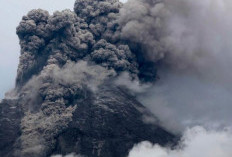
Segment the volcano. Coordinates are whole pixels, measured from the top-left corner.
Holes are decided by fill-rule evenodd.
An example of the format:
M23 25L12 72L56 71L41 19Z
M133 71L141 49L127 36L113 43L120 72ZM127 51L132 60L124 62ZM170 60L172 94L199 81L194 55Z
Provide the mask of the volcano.
M137 100L135 95L126 87L115 83L115 80L123 73L128 73L131 80L144 81L148 81L152 82L157 79L155 64L143 60L146 57L137 52L142 51L142 46L122 38L117 34L120 30L120 26L118 22L119 11L123 4L116 0L76 0L74 11L66 10L60 12L58 11L51 15L46 11L39 9L30 11L22 20L17 28L17 34L20 40L21 52L20 61L18 69L15 88L7 94L0 104L0 157L47 157L58 154L65 155L71 153L79 154L90 157L126 157L134 145L142 141L148 141L162 145L172 145L176 140L176 136L161 127L159 120L151 113ZM150 119L149 123L146 119Z

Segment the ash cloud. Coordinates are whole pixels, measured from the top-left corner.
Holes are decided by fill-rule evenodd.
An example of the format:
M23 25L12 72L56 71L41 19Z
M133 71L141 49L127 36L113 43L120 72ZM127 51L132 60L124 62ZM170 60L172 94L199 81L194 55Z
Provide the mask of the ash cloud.
M147 1L140 0L129 1L121 11L120 23L122 32L121 37L125 39L141 45L143 54L145 60L155 62L158 70L159 80L153 85L145 89L143 93L138 94L138 99L147 107L162 121L164 126L170 131L178 133L183 133L186 127L192 127L198 125L204 126L208 130L203 133L205 137L214 139L214 137L209 137L213 132L224 139L231 139L231 132L225 133L222 131L224 127L231 127L231 97L232 93L231 82L231 75L230 71L231 67L231 43L232 35L230 30L232 23L231 11L232 3L227 0L222 1L216 0L197 1L183 0ZM148 154L159 156L218 156L230 156L231 152L221 146L231 147L231 143L219 143L220 139L215 138L216 145L211 145L207 143L201 148L196 147L190 142L200 139L192 134L183 137L183 143L186 147L179 149L162 148L156 145L143 143L133 149L130 156L145 156ZM152 47L153 43L157 44L161 47L160 51L156 51L157 46ZM199 145L205 143L202 141L198 141ZM200 131L199 137L204 137ZM202 152L198 155L194 152ZM212 150L217 150L212 154ZM158 29L158 35L155 33ZM219 130L214 132L215 128Z
M164 125L173 130L183 130L186 126L190 126L198 124L207 125L231 125L230 120L231 98L231 75L230 70L232 65L230 61L232 49L231 45L232 35L230 30L232 21L231 12L232 5L230 1L226 0L222 1L216 0L197 1L183 0L167 0L161 1L129 0L120 11L120 17L118 18L120 37L124 40L128 41L131 49L133 49L133 42L140 46L140 51L134 53L142 53L143 58L143 62L153 62L158 70L159 80L142 94L138 96L140 101L149 108L164 121Z
M222 1L218 0L214 1L210 0L202 1L178 0L173 1L169 0L159 1L161 0L130 0L122 7L118 20L120 37L128 42L132 50L134 45L130 42L140 45L139 52L134 53L142 53L146 61L152 61L167 65L170 68L177 70L181 70L195 73L199 73L199 75L205 75L206 70L209 77L216 77L215 80L220 78L227 82L231 76L228 71L232 65L229 64L231 48L230 43L232 36L230 29L231 27L231 5L230 1L226 0ZM227 76L222 75L227 72Z
M140 45L141 49L139 53L148 61L153 61L155 62L163 58L166 50L165 49L162 45L160 39L162 36L162 30L161 32L162 24L162 13L161 13L164 7L164 4L157 0L129 0L128 2L124 4L123 8L120 11L120 15L118 19L117 18L120 28L120 29L119 33L121 38L129 42Z
M17 85L23 84L30 79L32 75L38 74L45 65L55 62L61 66L65 64L67 60L76 61L86 58L89 58L97 62L101 62L104 66L120 71L128 70L136 74L137 72L137 68L135 56L132 54L128 46L119 43L112 45L107 39L104 34L111 36L111 28L113 24L110 24L118 12L122 4L118 1L87 1L76 1L74 9L76 13L69 10L65 10L60 12L55 12L52 16L46 11L39 9L30 11L27 16L24 16L20 24L17 28L17 33L20 40L21 50L20 63L18 68L17 81ZM82 6L84 9L78 8ZM106 52L110 50L112 52Z
M217 0L196 1L184 0L130 0L124 5L117 0L76 0L73 11L68 10L58 11L50 15L47 11L39 9L30 11L22 20L17 28L17 33L20 40L21 52L16 81L16 89L10 93L16 95L22 108L24 116L21 122L22 134L15 144L19 149L14 153L20 156L46 156L55 146L55 137L67 127L79 102L85 99L87 94L91 92L97 92L98 86L105 82L110 81L116 85L126 87L148 108L159 118L163 126L175 133L180 133L187 127L201 124L207 127L224 126L231 125L230 119L231 99L231 57L230 53L232 49L230 43L232 36L230 29L232 20L230 16L232 5L228 0L221 1ZM154 150L159 149L165 153L168 149L155 146ZM146 123L155 121L147 119Z
M21 135L14 145L18 148L12 154L16 156L46 156L55 146L55 137L69 126L68 125L72 120L73 112L77 110L78 103L84 100L89 93L97 92L98 86L108 81L123 72L128 72L134 80L138 78L138 65L136 61L136 57L127 45L119 41L113 43L115 20L123 4L116 0L108 1L87 1L77 0L74 7L74 12L69 10L57 11L50 15L47 11L40 9L36 9L29 12L22 20L17 28L17 34L20 40L21 52L16 81L16 88L7 95L18 99L24 115L21 121Z

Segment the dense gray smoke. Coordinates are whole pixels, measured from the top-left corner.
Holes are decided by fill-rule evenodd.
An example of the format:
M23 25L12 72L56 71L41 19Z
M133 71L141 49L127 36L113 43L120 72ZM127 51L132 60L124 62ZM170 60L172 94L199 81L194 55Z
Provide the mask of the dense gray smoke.
M129 43L133 42L136 43L142 47L140 53L145 56L146 60L155 62L159 61L163 64L168 64L170 69L181 70L211 77L217 77L213 80L219 80L219 74L221 81L229 81L231 76L228 70L232 67L229 63L231 56L231 48L230 43L232 36L230 29L232 17L230 16L231 12L231 3L226 0L221 1L219 0L214 1L210 0L202 1L178 0L173 1L169 0L159 1L161 0L129 0L120 11L120 16L118 20L120 27L119 33L122 39L128 40ZM227 76L224 76L226 72Z
M133 43L139 44L141 48L140 52L136 52L139 53L148 61L153 61L155 62L165 57L165 53L166 53L165 47L163 47L161 42L163 22L162 15L163 17L162 12L164 12L164 4L162 3L158 0L129 0L123 7L120 11L120 17L118 18L118 22L120 26L120 31L119 33L122 39L126 40Z
M125 71L129 72L133 78L137 79L138 67L135 56L131 51L128 45L121 43L110 43L114 29L114 25L113 21L116 17L122 4L118 0L106 1L89 1L77 0L74 8L75 12L68 10L58 11L51 15L46 11L40 9L31 11L24 17L17 28L17 33L20 39L21 53L16 83L16 89L7 95L19 98L25 115L21 122L22 132L21 136L16 144L19 149L14 153L20 156L43 156L49 153L48 151L54 148L54 138L66 128L68 123L72 120L72 114L76 109L78 102L84 99L88 92L95 92L100 84L104 82L108 79L115 76L119 73Z
M232 66L231 59L232 46L231 48L232 35L230 29L232 26L231 10L232 6L231 2L226 0L222 1L214 1L210 0L202 1L178 0L171 1L168 0L160 2L139 0L137 1L129 0L122 10L122 17L119 18L124 22L123 29L129 30L122 33L123 37L133 35L133 40L137 40L136 42L142 38L148 37L150 41L142 45L149 49L150 43L158 41L159 45L166 51L151 52L154 48L149 51L145 51L146 55L155 62L159 60L158 72L160 80L142 96L139 97L141 101L154 111L154 113L166 122L168 127L175 131L184 129L186 126L190 126L198 124L202 124L208 126L231 126L231 116L230 112L231 108L231 93L232 95L231 81L232 77L230 71ZM153 30L159 30L160 35L159 40L150 40L157 36ZM160 21L160 28L142 29L156 26L157 21ZM147 20L153 24L140 21L151 17L155 21ZM133 32L147 32L145 36ZM130 25L130 23L137 21L138 24ZM128 26L136 28L127 29ZM161 58L156 56L163 56ZM153 14L154 10L156 14Z
M20 39L21 53L18 69L15 89L7 94L7 98L18 99L24 115L21 121L21 131L20 138L16 141L15 146L18 149L12 153L16 156L46 156L51 150L55 148L56 136L64 131L72 120L73 114L77 109L78 103L84 100L89 93L97 92L98 86L108 81L117 76L122 72L127 72L132 80L138 80L140 66L137 62L137 56L124 41L121 40L117 30L121 30L117 21L122 3L117 0L99 0L95 1L89 0L77 0L74 7L74 12L69 10L59 11L55 12L51 16L47 11L40 9L30 11L22 20L17 28L17 33Z
M117 72L124 71L129 71L136 74L137 72L137 66L134 56L127 45L120 44L112 45L104 39L104 34L109 34L110 30L109 26L114 14L114 12L118 12L121 3L117 1L113 1L110 3L103 1L90 2L84 1L76 1L75 8L76 14L68 9L61 12L55 12L51 17L46 10L33 10L23 17L23 19L17 29L17 34L19 35L21 48L20 64L18 69L17 82L18 86L22 85L31 78L32 74L38 74L46 64L57 64L62 67L68 60L73 61L77 61L85 58L90 59L109 68L114 68ZM91 10L82 10L79 8L82 4L84 8L90 8L92 4L94 9L97 7L97 11ZM102 8L102 12L98 13L98 8ZM111 4L115 3L115 5Z
M14 153L21 157L32 156L38 157L47 155L55 146L55 139L57 135L66 129L72 120L73 113L77 108L79 102L85 99L87 94L97 92L100 85L109 82L117 86L122 86L126 87L161 120L163 126L176 133L183 131L186 127L198 124L211 127L220 126L231 126L231 108L232 76L230 72L231 67L232 35L230 30L232 26L232 3L228 0L207 0L203 1L179 0L130 0L124 4L116 0L76 0L73 10L56 11L52 16L47 11L39 9L30 11L22 20L17 28L17 33L20 39L21 53L16 82L16 88L7 96L18 100L24 114L20 125L22 131L20 137L15 144L18 149ZM143 122L150 123L158 123L146 116Z
M232 127L231 118L231 101L232 89L231 84L232 76L230 70L232 67L231 61L232 57L231 53L232 49L231 43L232 39L231 29L232 25L232 3L228 0L199 0L195 1L187 0L167 0L161 1L129 0L120 11L121 15L119 21L121 28L121 38L140 44L142 48L142 52L146 60L157 63L159 79L155 84L147 88L147 85L139 84L133 84L138 88L143 89L143 92L139 91L139 100L153 112L156 116L160 118L164 126L174 132L183 132L188 127L192 127L196 125L200 125L210 130L196 136L189 134L186 140L184 136L184 146L173 151L157 146L150 146L142 143L141 145L133 149L130 156L134 157L141 153L140 156L207 156L230 156L231 152L227 149L222 149L221 144L231 148L231 142L227 143L227 139L231 139L231 132L225 133L219 131L226 127ZM215 146L195 140L213 135L210 132L215 129L216 136L212 136L218 146ZM199 154L193 153L203 149L195 147L195 141L204 147L203 152ZM218 149L213 154L211 150L215 147ZM181 147L183 143L179 143Z

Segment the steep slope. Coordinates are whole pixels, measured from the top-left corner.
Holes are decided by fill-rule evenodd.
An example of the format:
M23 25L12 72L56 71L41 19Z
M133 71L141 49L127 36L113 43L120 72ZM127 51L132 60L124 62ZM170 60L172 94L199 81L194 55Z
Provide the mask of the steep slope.
M77 107L73 113L72 119L65 128L60 130L54 137L53 143L52 144L42 131L38 140L45 139L49 141L46 142L47 146L46 151L39 152L40 148L36 146L26 148L22 148L21 144L16 140L20 140L21 132L20 126L22 115L21 110L14 101L4 100L4 102L0 104L1 108L1 123L0 134L1 148L0 155L4 157L18 157L20 156L25 157L33 156L44 157L56 154L68 154L73 152L91 157L125 157L134 144L146 140L163 145L170 144L175 141L175 136L169 133L159 126L154 124L146 124L144 121L145 116L151 117L155 120L158 120L150 114L139 102L124 89L107 84L105 84L98 88L97 93L87 93L86 97L77 105Z
M13 151L14 147L15 146L13 146L15 142L20 135L20 125L23 114L20 107L17 102L17 100L3 100L0 104L0 156L5 156L12 151Z
M166 131L158 125L147 124L143 122L144 116L149 116L155 119L155 118L147 112L145 108L124 90L116 87L102 86L96 94L97 95L92 95L82 102L74 113L72 122L70 123L68 128L57 137L57 145L53 152L60 154L65 154L73 152L91 157L101 156L102 157L125 157L134 144L145 140L163 145L174 142L174 136Z

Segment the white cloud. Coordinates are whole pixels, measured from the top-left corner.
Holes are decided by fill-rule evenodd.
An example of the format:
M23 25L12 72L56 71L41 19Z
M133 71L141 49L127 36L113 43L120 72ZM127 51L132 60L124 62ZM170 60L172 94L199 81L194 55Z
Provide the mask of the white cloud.
M129 0L119 0L123 3L125 3Z
M81 155L77 155L74 153L69 154L64 156L62 155L53 155L50 157L84 157Z
M175 149L173 149L162 147L158 145L152 145L151 143L147 142L143 142L135 146L130 152L128 157L231 157L232 153L232 134L231 130L215 131L208 131L205 129L201 127L195 127L187 130L182 138L182 140L178 147Z

